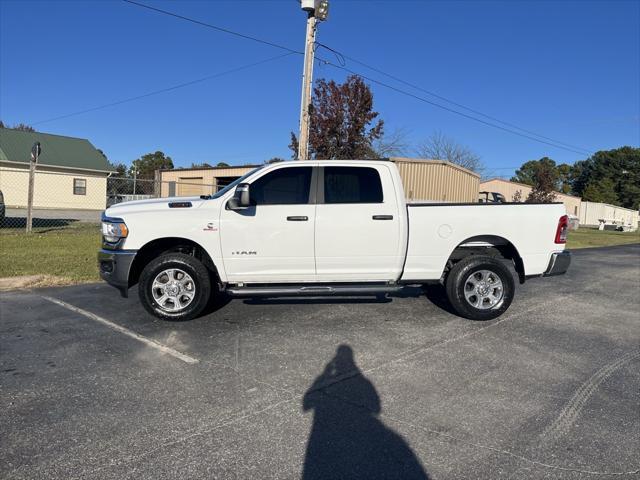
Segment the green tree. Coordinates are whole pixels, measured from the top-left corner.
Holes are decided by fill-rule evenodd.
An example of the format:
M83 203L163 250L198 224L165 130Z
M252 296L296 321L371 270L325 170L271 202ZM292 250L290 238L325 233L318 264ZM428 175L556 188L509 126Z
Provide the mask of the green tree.
M125 178L129 177L128 167L123 163L118 163L120 164L112 165L112 166L115 171L115 172L112 176L121 178Z
M555 161L547 157L544 157L538 160L533 160L525 162L515 173L515 174L511 179L512 182L517 182L532 186L536 185L536 177L540 168L545 169L545 171L552 171L556 172L554 176L556 180L559 179L559 175Z
M372 143L383 135L383 121L377 118L379 114L373 110L373 95L369 87L359 76L350 75L343 84L320 79L316 82L310 113L309 158L328 159L352 159L377 158ZM292 131L290 148L293 152L293 158L297 158L299 140Z
M155 171L165 169L174 169L173 160L160 151L155 152L146 154L133 161L129 169L129 176L135 180L127 183L135 184L135 194L153 194L156 190L155 180Z
M214 166L210 164L207 162L203 162L201 163L192 163L190 168L214 168ZM231 166L225 162L220 162L215 165L215 167L221 168L227 168Z
M606 151L599 151L586 160L578 162L572 168L572 182L573 192L586 200L590 198L607 198L611 200L613 196L610 191L613 183L613 190L617 200L606 203L613 203L627 208L638 209L640 205L640 148L625 146L620 148Z
M174 167L171 157L167 156L162 151L158 151L146 154L133 161L129 173L132 178L135 171L137 179L149 180L153 180L155 175L155 170L168 169L173 169Z
M605 178L599 181L595 181L588 184L583 193L582 198L583 200L593 202L605 203L617 205L619 201L615 189L615 183L609 178Z
M5 128L23 131L30 132L36 132L36 130L31 126L26 124L20 123L10 127L6 125L0 120L0 128Z
M568 164L564 163L557 166L559 187L558 190L563 193L568 194L572 191L572 166Z
M129 175L129 168L123 163L114 164L109 162L110 167L114 172L107 178L107 193L110 195L120 195L131 194L133 191L133 183Z

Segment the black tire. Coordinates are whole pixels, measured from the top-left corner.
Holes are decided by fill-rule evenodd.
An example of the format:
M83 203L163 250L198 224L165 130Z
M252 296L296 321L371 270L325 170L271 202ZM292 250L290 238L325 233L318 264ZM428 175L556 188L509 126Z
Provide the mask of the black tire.
M180 253L167 253L156 258L147 264L140 275L138 291L140 300L146 310L151 314L163 320L180 321L190 320L198 316L208 304L211 294L211 281L208 269L197 259L192 256ZM186 307L177 311L168 311L159 304L154 297L152 290L154 281L159 274L170 269L177 269L189 275L193 281L195 292L191 301Z
M476 320L489 320L499 317L509 308L514 297L515 285L512 273L502 261L493 257L476 255L471 255L456 263L449 273L446 280L446 291L448 299L456 313L465 318ZM476 308L471 304L471 300L467 300L465 292L473 295L472 283L467 282L473 273L483 279L481 271L488 271L500 280L502 287L500 300L496 301L495 305L488 306L492 300L488 299L483 304L486 308ZM500 294L500 288L492 289L487 287L495 298ZM477 300L482 296L471 296ZM475 276L471 281L477 280Z

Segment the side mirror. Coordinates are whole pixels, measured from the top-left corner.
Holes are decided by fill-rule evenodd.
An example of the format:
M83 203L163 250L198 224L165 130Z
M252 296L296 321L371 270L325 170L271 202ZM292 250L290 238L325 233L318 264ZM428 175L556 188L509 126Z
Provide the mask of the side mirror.
M234 196L228 201L227 205L230 210L242 210L248 208L250 205L250 188L248 183L241 183L236 186L236 188L234 192Z

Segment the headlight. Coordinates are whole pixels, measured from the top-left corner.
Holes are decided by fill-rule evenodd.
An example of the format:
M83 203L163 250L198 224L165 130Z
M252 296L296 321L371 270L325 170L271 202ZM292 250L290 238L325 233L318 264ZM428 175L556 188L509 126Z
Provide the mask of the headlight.
M127 237L128 233L128 229L125 223L102 222L102 234L105 242L112 243L116 243L123 238Z

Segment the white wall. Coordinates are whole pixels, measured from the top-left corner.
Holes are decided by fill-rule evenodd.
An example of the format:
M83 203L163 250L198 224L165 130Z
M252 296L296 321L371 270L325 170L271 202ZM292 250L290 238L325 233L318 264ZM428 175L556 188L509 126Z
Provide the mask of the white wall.
M608 204L582 201L580 212L580 225L599 226L600 220L604 220L608 223L614 223L638 227L639 216L638 211L633 210Z

